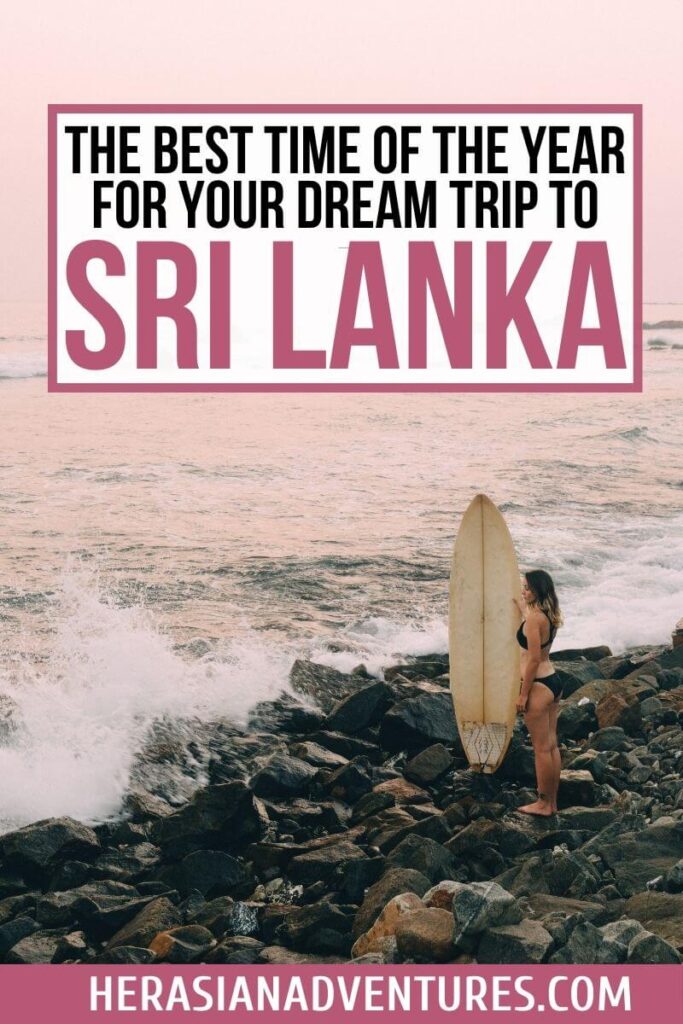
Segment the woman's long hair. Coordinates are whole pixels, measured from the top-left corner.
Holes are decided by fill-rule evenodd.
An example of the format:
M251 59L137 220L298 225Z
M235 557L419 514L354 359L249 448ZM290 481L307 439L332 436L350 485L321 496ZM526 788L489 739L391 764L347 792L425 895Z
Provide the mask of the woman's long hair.
M525 573L525 579L534 599L533 604L540 608L547 616L552 626L557 629L564 623L553 581L549 573L543 570L533 570Z

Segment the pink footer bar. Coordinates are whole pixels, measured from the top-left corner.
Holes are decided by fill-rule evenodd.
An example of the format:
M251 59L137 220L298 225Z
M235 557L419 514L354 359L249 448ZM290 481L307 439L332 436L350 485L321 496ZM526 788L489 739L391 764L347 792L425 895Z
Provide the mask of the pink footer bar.
M680 1024L683 1008L683 969L679 966L542 966L508 965L462 967L423 965L394 967L352 964L336 966L149 966L21 965L0 967L0 1019L15 1024L77 1024L115 1020L162 1019L186 1021L196 1013L199 1021L248 1021L258 1015L260 1021L269 1021L283 1013L292 1024L322 1017L335 1022L374 1022L387 1014L410 1021L416 1016L430 1022L469 1018L484 1021L522 1013L524 1020L550 1019L616 1022Z

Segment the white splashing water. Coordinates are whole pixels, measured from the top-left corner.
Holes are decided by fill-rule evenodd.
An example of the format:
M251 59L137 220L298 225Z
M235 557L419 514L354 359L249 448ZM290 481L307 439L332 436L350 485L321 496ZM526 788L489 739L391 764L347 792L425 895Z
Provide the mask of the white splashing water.
M65 575L56 608L56 631L50 659L36 666L24 661L11 674L5 669L0 679L0 693L9 699L15 730L0 743L0 832L52 815L68 815L92 823L116 814L127 789L133 764L152 723L162 718L191 718L208 721L224 717L238 725L243 723L251 706L286 689L291 656L267 646L262 638L245 629L239 642L233 641L210 656L189 663L176 653L168 639L159 632L150 613L140 608L118 608L101 593L93 576L80 573Z

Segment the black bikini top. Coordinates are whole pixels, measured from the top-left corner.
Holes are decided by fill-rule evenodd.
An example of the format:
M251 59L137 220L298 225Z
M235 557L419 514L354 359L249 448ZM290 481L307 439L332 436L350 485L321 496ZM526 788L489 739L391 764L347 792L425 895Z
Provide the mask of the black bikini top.
M557 629L552 623L547 613L543 612L543 613L548 619L550 627L550 634L549 638L545 643L541 644L541 650L550 646L553 642L557 633ZM527 638L523 631L524 623L523 621L517 632L516 637L518 643L524 650L528 650L528 643Z

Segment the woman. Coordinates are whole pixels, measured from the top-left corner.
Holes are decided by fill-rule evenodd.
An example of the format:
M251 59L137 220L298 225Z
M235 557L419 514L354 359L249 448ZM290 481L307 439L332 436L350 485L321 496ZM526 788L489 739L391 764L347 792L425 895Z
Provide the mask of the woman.
M534 750L538 793L538 800L517 810L527 814L546 817L556 813L561 764L556 731L562 685L548 656L562 618L552 578L544 570L534 570L524 575L522 588L523 602L516 601L523 619L517 633L517 640L522 648L522 683L516 710L523 712Z

